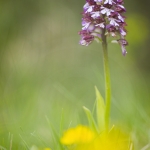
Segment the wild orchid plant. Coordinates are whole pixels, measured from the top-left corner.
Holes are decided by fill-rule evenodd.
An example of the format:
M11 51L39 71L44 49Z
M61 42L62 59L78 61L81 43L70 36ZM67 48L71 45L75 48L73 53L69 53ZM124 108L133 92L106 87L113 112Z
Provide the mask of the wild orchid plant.
M82 14L83 15L82 22L82 29L79 33L81 36L80 44L83 45L88 46L94 39L101 42L102 44L104 59L105 78L106 90L106 110L105 114L106 130L108 130L109 120L110 106L111 94L110 79L108 61L107 39L108 35L118 39L112 41L121 45L122 53L125 56L126 52L125 46L129 43L125 40L126 32L125 28L126 24L125 21L125 17L121 15L126 11L123 5L123 0L86 0L86 4L83 6L83 10L84 10Z
M118 43L121 47L123 56L127 54L125 46L129 43L125 40L126 32L125 26L126 26L125 18L122 14L126 12L126 8L122 5L124 4L123 0L87 0L83 7L82 20L82 29L79 33L81 36L80 44L86 46L90 45L95 39L97 42L101 42L102 46L104 62L105 86L105 101L96 87L95 86L96 94L96 115L97 119L95 122L93 115L89 109L85 107L83 107L88 119L89 125L90 126L78 125L74 128L70 128L64 132L63 137L59 138L49 121L47 117L47 120L52 130L55 138L57 142L56 149L63 150L133 150L133 143L131 142L130 135L124 132L120 129L114 126L110 128L109 121L110 117L111 95L110 77L108 61L107 37L113 37L112 43ZM45 150L52 150L49 148L45 148ZM33 147L31 150L38 150Z
M85 107L83 107L87 116L89 123L89 127L79 125L75 128L71 128L66 131L61 139L61 143L67 146L66 149L73 150L133 150L133 145L129 135L124 133L119 129L113 126L110 130L109 123L110 116L111 96L110 75L109 71L108 58L107 41L107 37L113 37L114 39L111 43L118 43L121 47L123 56L127 54L125 46L129 43L125 40L126 32L125 25L126 27L125 16L122 15L127 11L123 5L125 1L121 0L87 0L83 7L82 20L82 29L79 33L81 36L80 44L86 46L90 44L95 40L102 43L103 54L104 60L105 84L105 103L97 88L96 89L96 106L97 124L94 119L90 110Z

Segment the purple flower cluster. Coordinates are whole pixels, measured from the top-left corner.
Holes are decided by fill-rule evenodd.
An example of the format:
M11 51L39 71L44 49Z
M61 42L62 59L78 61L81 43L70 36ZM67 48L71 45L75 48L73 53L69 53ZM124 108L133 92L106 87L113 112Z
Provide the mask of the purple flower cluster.
M124 55L127 53L125 47L129 43L125 40L126 32L125 26L126 26L125 18L122 14L127 11L126 10L123 5L123 0L86 0L86 4L83 6L82 21L82 29L79 33L81 36L80 44L83 45L88 46L94 39L98 41L102 40L102 32L105 31L105 33L104 35L113 37L118 38L118 39L114 41L121 45L122 53Z

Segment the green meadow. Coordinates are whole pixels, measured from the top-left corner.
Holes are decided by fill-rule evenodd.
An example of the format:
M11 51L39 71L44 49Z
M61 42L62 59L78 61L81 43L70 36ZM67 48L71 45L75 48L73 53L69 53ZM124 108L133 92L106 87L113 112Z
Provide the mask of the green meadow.
M95 42L88 47L84 47L79 44L80 37L78 33L81 29L81 12L85 1L63 0L58 1L46 0L24 0L20 1L0 0L0 150L24 150L29 149L34 145L41 148L49 147L54 150L58 150L55 146L57 144L54 138L54 130L58 136L62 136L63 131L78 124L87 125L88 121L84 112L83 105L92 110L96 99L94 86L97 86L103 97L105 96L103 63L102 50L101 45ZM108 41L110 73L111 75L112 99L111 112L111 125L115 124L122 127L131 134L132 139L137 150L147 150L142 148L150 143L150 58L149 60L150 53L149 49L150 45L149 26L150 21L148 16L150 15L148 6L150 2L148 0L144 3L139 0L135 1L126 0L125 4L127 11L126 15L128 24L127 28L128 32L127 39L129 43L127 47L127 55L123 57L119 46Z

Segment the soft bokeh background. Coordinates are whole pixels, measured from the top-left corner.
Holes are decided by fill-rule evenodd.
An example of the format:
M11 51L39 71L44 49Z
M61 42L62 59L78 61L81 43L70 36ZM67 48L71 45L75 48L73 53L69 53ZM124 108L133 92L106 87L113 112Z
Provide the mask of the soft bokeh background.
M103 64L101 45L95 42L88 47L83 47L78 44L79 40L78 31L81 30L81 14L83 5L86 1L66 0L53 1L51 0L1 0L0 3L0 145L9 148L12 138L12 150L23 149L27 143L28 146L36 145L40 147L49 146L54 147L50 128L46 120L46 116L54 127L58 134L60 134L61 128L66 129L70 126L74 126L80 123L87 124L86 116L83 111L82 106L92 109L95 99L95 95L94 86L96 85L104 97L104 87ZM149 60L150 52L149 48L150 46L149 16L150 14L149 9L150 1L132 0L125 0L125 5L127 10L128 37L129 45L127 48L128 53L126 57L122 56L120 47L117 45L109 44L109 54L111 75L112 93L112 107L111 120L112 124L117 124L124 127L128 131L132 133L132 137L135 143L135 148L140 149L150 142L150 112L149 108L150 104L150 58ZM63 123L63 127L59 126Z

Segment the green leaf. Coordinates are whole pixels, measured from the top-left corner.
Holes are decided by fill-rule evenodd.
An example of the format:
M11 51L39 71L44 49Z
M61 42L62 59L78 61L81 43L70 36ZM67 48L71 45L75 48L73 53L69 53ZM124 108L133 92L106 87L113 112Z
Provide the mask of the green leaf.
M90 110L84 106L83 107L83 108L85 112L88 119L89 125L91 128L92 129L96 132L98 131L97 128L95 121Z
M96 110L97 120L99 132L103 131L104 129L105 131L105 105L104 100L97 88L98 87L95 87L96 93Z

